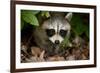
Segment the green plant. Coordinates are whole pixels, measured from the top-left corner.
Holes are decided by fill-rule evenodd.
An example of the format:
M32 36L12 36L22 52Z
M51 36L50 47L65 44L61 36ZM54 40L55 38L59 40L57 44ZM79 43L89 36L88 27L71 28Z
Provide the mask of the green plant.
M36 13L37 15L40 11L27 10L21 10L21 28L22 30L24 26L24 22L26 22L32 25L39 26L39 24L38 20L36 16Z
M89 38L89 26L88 21L89 21L87 18L81 17L85 15L81 15L77 14L78 15L74 15L71 21L72 27L72 31L76 34L74 35L80 36L84 33L86 36L87 37Z
M25 24L25 22L30 24L34 26L39 26L39 22L37 16L37 14L39 14L43 17L47 17L46 18L50 17L50 15L48 11L42 11L28 10L21 10L21 28L22 30Z

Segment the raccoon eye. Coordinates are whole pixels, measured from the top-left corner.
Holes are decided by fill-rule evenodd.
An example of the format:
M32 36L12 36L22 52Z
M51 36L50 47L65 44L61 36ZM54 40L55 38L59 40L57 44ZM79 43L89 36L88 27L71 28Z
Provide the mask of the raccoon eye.
M67 30L60 30L60 33L59 34L63 37L65 37L67 33Z
M49 37L53 36L55 34L55 30L53 29L46 29L46 32Z

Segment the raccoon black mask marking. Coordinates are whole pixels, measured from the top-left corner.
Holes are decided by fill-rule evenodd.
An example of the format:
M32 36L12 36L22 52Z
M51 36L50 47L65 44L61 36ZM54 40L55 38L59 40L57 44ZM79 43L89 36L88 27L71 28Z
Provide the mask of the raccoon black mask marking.
M48 54L58 53L60 43L63 43L61 42L65 39L64 38L69 36L71 27L69 21L70 21L72 17L72 13L69 13L64 17L60 15L56 15L52 16L42 24L41 29L39 28L34 31L34 39L37 44L40 48L44 49L48 52L50 53Z
M52 37L55 33L55 30L53 29L46 29L46 33L48 37Z
M54 29L46 29L46 34L47 32L48 37L53 37L51 36L55 35L55 33L56 33ZM65 37L68 31L66 30L61 29L59 32L59 36L60 35L63 37Z

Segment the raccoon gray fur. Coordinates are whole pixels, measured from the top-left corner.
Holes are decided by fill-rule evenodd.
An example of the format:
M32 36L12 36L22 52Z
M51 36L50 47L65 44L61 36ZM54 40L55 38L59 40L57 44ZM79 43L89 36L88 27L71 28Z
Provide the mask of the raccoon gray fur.
M34 31L33 34L34 40L37 46L41 47L40 48L45 50L47 54L52 55L57 54L59 50L59 45L60 45L66 36L67 38L70 34L71 27L70 23L69 23L72 17L72 13L69 13L65 16L60 15L62 14L56 14L52 16L48 19L45 21L44 22L41 27L37 27Z

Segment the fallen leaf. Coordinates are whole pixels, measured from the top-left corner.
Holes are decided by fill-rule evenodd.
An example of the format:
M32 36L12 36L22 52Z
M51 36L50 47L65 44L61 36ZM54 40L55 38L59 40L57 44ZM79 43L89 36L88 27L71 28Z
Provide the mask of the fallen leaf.
M41 49L37 47L31 47L31 51L33 56L36 56L34 55L39 56L40 56L41 52Z
M48 61L61 61L65 60L64 57L56 55L55 56L49 57L48 56Z

